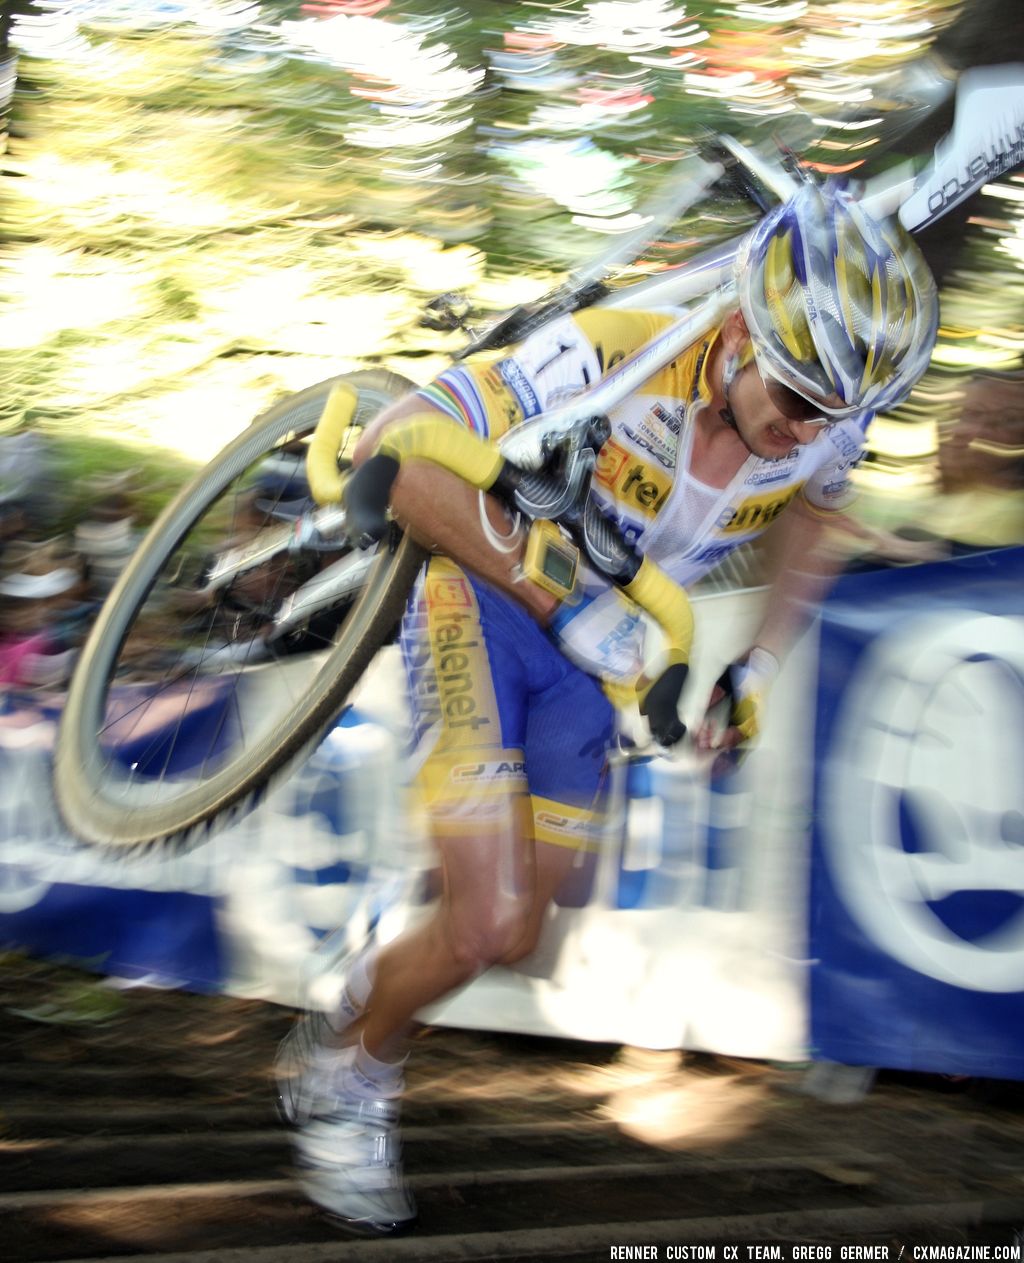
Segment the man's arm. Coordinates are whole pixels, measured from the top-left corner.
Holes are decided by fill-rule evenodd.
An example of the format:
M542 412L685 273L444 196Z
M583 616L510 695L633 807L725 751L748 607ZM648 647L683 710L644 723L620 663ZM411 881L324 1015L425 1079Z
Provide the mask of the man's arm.
M545 625L559 603L556 598L523 576L520 567L525 546L525 535L507 541L508 552L498 548L487 535L481 520L481 502L494 534L507 538L511 525L501 505L492 496L482 494L456 475L428 461L409 459L402 462L391 495L391 507L397 519L420 544L440 551L471 572L518 601L540 624ZM375 451L386 429L403 419L427 413L446 416L420 397L410 397L395 404L368 425L353 453L354 465L359 465Z
M840 513L815 508L799 495L765 536L768 589L762 620L753 642L769 651L781 663L810 620L815 609L830 589L842 565L841 555L826 543L831 526Z
M827 593L842 565L841 554L825 544L832 520L840 514L814 508L799 495L779 518L765 537L768 590L762 617L749 659L753 671L745 681L755 698L751 705L755 713L778 668L809 622L811 614ZM721 732L706 718L697 736L697 745L703 749L734 749L751 736L733 722ZM709 701L708 712L723 699L723 692L717 685ZM757 649L765 651L772 659L758 658Z

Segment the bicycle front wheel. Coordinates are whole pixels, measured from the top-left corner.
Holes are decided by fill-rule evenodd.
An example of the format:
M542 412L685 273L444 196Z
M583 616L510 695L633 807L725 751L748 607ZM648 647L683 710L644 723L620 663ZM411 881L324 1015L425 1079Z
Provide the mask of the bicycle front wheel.
M214 580L225 556L263 556L263 542L288 535L287 522L310 507L304 473L304 450L337 377L284 400L258 419L182 490L161 514L107 600L84 648L70 688L55 753L54 786L59 811L72 833L87 843L120 849L159 845L183 850L253 807L273 781L310 753L337 719L347 697L395 628L425 553L395 528L370 557L329 539L266 550L267 558ZM344 377L359 392L355 424L362 425L413 386L395 374L370 370ZM334 599L305 608L300 599L329 571ZM299 615L280 616L288 601L299 602Z

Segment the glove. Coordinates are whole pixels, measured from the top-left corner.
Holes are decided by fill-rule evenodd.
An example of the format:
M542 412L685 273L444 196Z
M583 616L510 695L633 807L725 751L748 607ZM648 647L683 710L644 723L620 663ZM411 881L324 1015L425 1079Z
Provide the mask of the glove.
M688 666L684 663L676 663L667 667L641 697L639 703L639 711L647 720L651 734L661 746L670 747L680 741L686 733L686 728L678 714L679 700L688 675Z
M367 460L359 467L344 486L342 500L347 513L346 532L354 545L364 549L384 537L388 529L387 511L391 489L399 470L399 462L391 456L378 453Z
M739 744L750 743L762 728L766 697L780 670L779 662L771 652L759 646L754 646L745 657L727 667L716 684L715 692L721 694L716 699L714 695L708 712L728 705L726 727L737 729L740 736ZM713 744L709 739L700 741L703 746Z

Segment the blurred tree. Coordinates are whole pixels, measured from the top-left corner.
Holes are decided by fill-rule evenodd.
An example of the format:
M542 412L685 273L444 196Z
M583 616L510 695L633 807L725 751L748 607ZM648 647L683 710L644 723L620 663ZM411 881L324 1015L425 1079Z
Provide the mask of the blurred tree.
M5 0L5 29L21 57L14 126L0 186L0 376L0 426L30 421L145 435L169 427L176 443L207 452L274 395L368 358L439 356L451 341L417 328L417 305L430 294L463 287L481 308L497 309L539 290L640 222L638 211L710 126L751 139L779 126L825 169L849 169L873 154L895 120L914 114L915 101L900 93L900 70L955 20L960 8L949 0L894 0L880 9L847 0L825 0L812 6L723 0L713 11L664 0L584 0L580 5L471 0L441 8L432 0L326 0L249 5L239 0L85 0L34 6ZM699 207L653 241L641 268L661 268L751 221L750 207L723 200Z

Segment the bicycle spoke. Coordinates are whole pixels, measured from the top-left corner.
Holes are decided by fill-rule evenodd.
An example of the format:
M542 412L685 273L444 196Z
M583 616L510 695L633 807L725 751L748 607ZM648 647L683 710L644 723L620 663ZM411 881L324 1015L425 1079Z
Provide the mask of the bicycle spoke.
M346 672L350 643L361 648L394 625L395 601L386 604L388 623L373 617L377 599L362 596L378 567L373 564L340 565L350 550L300 525L293 533L287 525L308 509L303 446L322 412L330 384L322 384L273 408L178 494L125 572L128 580L102 614L65 713L72 712L58 778L62 814L76 832L105 844L126 845L150 839L190 841L195 823L227 809L277 766L287 766L340 706L362 667ZM362 423L409 385L379 370L350 377L361 391ZM412 554L394 576L405 594L420 559ZM349 636L349 613L365 606ZM390 561L380 569L388 592Z
M163 605L174 615L187 608L197 588L187 580L192 570L187 539L172 555L166 569L170 582L154 589L138 611L126 637L121 663L115 663L107 711L98 733L99 742L110 751L110 764L124 766L116 751L141 740L127 768L128 777L159 791L164 782L181 774L202 779L217 771L225 745L246 751L264 736L269 723L258 724L241 694L254 666L265 674L276 672L275 694L287 710L297 706L303 691L291 680L291 663L332 647L337 622L319 610L279 643L267 639L266 630L275 610L329 554L310 552L272 556L217 590L206 607L182 617L171 638L181 641L180 652L158 670L159 646L147 653L148 625ZM295 441L290 434L266 457L243 473L210 505L189 536L218 535L217 523L223 524L224 540L218 551L247 546L247 532L278 531L288 476L280 488L260 486L270 462L281 463L280 452ZM179 768L174 766L186 744L196 739L186 726L212 704L211 722L202 727L200 742ZM124 670L141 676L136 685L143 694L125 706L125 695L118 690L118 675ZM174 711L171 723L153 721L160 708ZM217 694L211 699L200 686L212 681ZM132 662L138 645L142 662Z

